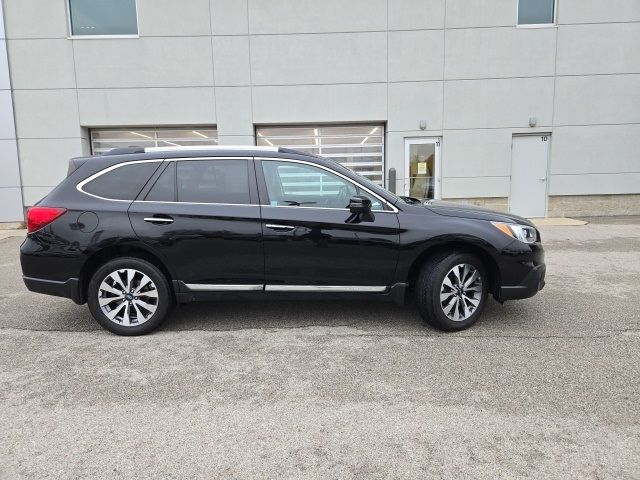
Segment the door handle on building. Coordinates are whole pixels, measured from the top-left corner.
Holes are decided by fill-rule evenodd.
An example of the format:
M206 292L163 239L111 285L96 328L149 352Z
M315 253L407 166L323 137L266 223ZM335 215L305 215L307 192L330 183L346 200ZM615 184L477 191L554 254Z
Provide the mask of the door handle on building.
M545 182L546 180L546 178L542 177L544 178L539 178L539 181Z

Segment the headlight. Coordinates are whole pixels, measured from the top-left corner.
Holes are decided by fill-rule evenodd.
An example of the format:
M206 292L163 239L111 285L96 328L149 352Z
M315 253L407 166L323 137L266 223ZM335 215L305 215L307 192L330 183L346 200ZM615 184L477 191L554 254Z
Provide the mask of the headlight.
M537 233L535 228L530 226L518 224L511 224L499 222L491 222L494 226L506 234L525 243L530 244L535 243L537 237Z

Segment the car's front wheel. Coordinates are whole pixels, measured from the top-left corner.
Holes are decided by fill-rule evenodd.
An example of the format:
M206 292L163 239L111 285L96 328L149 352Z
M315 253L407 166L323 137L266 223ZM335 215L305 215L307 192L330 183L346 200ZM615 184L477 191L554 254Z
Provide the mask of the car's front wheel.
M157 328L163 321L169 312L172 301L171 293L167 279L157 267L141 258L125 257L109 261L100 267L93 275L88 286L88 306L95 320L107 330L119 335L140 335L148 333Z
M452 252L435 256L424 264L417 279L415 296L419 311L426 322L436 328L447 331L454 331L466 329L475 323L481 315L486 303L489 286L489 280L485 266L477 257L471 254L462 252Z

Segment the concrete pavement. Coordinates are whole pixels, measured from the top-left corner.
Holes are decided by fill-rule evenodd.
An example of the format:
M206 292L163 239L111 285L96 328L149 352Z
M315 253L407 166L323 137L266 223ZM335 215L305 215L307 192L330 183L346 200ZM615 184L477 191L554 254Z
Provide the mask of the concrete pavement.
M640 222L562 227L541 227L548 261L547 288L534 298L500 305L491 300L481 321L469 331L445 335L423 326L415 307L357 301L208 303L185 305L155 335L121 339L98 328L83 305L27 292L21 282L17 250L21 238L0 239L0 478L381 478L640 478Z

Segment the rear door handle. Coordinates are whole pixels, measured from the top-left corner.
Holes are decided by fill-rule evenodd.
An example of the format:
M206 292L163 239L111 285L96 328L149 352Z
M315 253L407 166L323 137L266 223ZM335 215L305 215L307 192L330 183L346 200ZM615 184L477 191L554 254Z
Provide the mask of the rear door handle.
M150 217L144 218L144 221L147 222L155 224L168 224L173 223L174 219L169 216L153 216L155 217Z
M294 230L295 228L296 227L287 225L271 224L265 224L266 228L273 230L277 232L288 232Z

